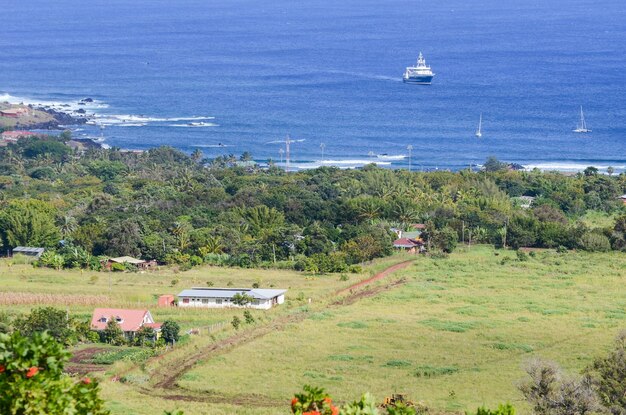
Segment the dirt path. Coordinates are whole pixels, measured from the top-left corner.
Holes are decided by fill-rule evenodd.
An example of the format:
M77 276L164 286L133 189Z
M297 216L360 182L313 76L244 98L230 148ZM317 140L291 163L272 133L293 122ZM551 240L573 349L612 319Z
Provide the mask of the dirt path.
M160 394L164 399L180 400L209 401L223 397L209 397L205 394L196 394L178 389L176 384L177 379L193 368L200 359L205 360L236 347L249 343L270 333L282 330L290 324L302 321L311 315L306 312L301 312L280 317L268 324L232 336L202 348L178 361L169 364L160 371L165 376L154 384L155 389L161 389L169 391L176 390L184 393L166 394ZM396 280L386 285L372 288L367 290L359 290L367 285L384 278L396 271L407 267L414 261L410 260L392 266L378 273L372 277L352 285L333 294L333 297L347 295L330 304L331 308L349 305L361 299L373 296L396 287L405 283L405 279ZM251 401L262 402L263 400L256 396L249 399L242 397L242 402L250 403ZM237 399L229 399L229 402L237 402ZM274 401L268 399L268 401L274 403ZM154 394L154 390L150 393Z
M91 359L98 353L110 350L102 347L90 347L74 352L68 363L65 367L65 372L72 374L78 374L80 375L95 372L102 372L107 370L108 366L91 363Z
M372 277L352 285L336 292L335 295L341 295L346 294L370 284L373 282L380 280L386 277L390 274L402 269L406 268L414 262L414 260L409 260L394 265L376 274Z

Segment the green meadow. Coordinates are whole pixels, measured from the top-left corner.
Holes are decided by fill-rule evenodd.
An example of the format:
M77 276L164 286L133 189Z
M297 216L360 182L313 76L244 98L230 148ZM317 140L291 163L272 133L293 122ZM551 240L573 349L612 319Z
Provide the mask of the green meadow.
M447 258L416 257L413 264L372 285L381 291L346 304L337 303L334 293L391 265L407 259L401 255L374 262L360 274L314 276L288 271L204 267L182 272L167 269L145 273L106 273L34 269L25 264L0 263L0 310L13 314L26 311L34 305L21 294L31 294L40 301L53 301L80 318L88 318L94 306L148 307L159 322L170 318L180 322L184 330L225 321L225 328L213 333L190 337L177 348L141 364L126 361L114 363L95 376L102 379L103 396L113 414L160 414L163 410L182 409L187 414L286 414L290 397L306 383L325 387L338 402L352 400L369 390L379 400L397 391L438 411L457 412L510 401L521 414L530 413L515 385L524 378L524 362L537 357L554 360L574 374L609 349L618 330L626 328L626 256L620 253L599 253L540 251L520 262L515 252L480 246L461 248ZM287 303L268 312L253 311L256 322L235 330L228 324L234 315L242 315L242 310L194 310L156 307L156 297L192 286L248 286L255 282L264 287L288 288ZM174 387L164 390L154 385L188 356L201 355L177 380ZM210 345L268 328L263 334L219 351L202 354ZM272 327L272 323L296 313L303 318ZM402 279L403 283L388 289L384 285Z
M524 378L523 366L530 358L539 357L556 361L571 372L577 372L608 348L620 328L626 328L626 259L623 254L602 254L541 252L521 263L513 252L496 251L486 246L451 255L448 259L419 258L413 266L389 278L406 277L407 284L345 307L312 311L306 320L212 359L208 359L183 376L179 383L185 389L202 392L210 391L226 394L256 394L278 399L288 397L306 383L325 386L338 400L351 400L368 390L380 399L394 392L401 392L436 409L448 411L461 411L482 405L495 406L499 403L511 402L524 413L528 413L515 384Z

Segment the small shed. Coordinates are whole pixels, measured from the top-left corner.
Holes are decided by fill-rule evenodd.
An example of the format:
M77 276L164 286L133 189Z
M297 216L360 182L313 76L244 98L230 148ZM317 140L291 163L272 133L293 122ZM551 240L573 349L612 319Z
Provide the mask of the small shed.
M167 294L165 295L161 295L158 299L158 306L161 307L166 307L175 306L175 296L171 294Z
M626 205L626 194L623 195L617 198L621 200L624 205Z
M19 254L32 257L39 259L44 252L45 252L45 248L39 247L29 247L17 246L19 247L15 247L12 251L14 255Z

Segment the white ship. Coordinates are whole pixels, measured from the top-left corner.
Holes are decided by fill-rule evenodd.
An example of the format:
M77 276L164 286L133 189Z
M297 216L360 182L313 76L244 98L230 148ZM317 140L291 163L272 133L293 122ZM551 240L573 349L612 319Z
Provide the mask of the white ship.
M420 51L416 66L407 67L404 73L403 78L403 82L408 83L426 85L430 85L433 78L435 74L432 71L430 67L426 65L426 62L421 52Z

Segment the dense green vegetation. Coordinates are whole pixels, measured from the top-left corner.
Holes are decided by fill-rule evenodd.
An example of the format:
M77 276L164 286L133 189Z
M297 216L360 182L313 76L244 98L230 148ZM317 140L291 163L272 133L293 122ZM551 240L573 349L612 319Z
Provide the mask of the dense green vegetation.
M514 171L491 159L484 171L414 173L387 170L369 166L353 172L327 168L288 174L277 168L240 167L234 156L202 161L200 151L188 156L171 148L155 148L140 154L112 149L92 149L78 155L62 144L62 138L43 139L32 137L0 149L0 231L4 250L19 245L54 247L43 259L44 264L55 268L68 267L99 268L98 256L129 255L187 267L203 263L221 265L282 267L321 272L346 271L350 265L390 254L394 235L389 228L409 229L412 223L425 222L429 226L423 236L432 250L452 251L458 241L524 247L560 247L601 251L626 248L626 217L619 196L626 191L626 175L604 176L592 168L574 176L551 173ZM599 229L589 225L589 212L599 212L610 219ZM515 198L521 196L536 197L531 208L525 209Z

